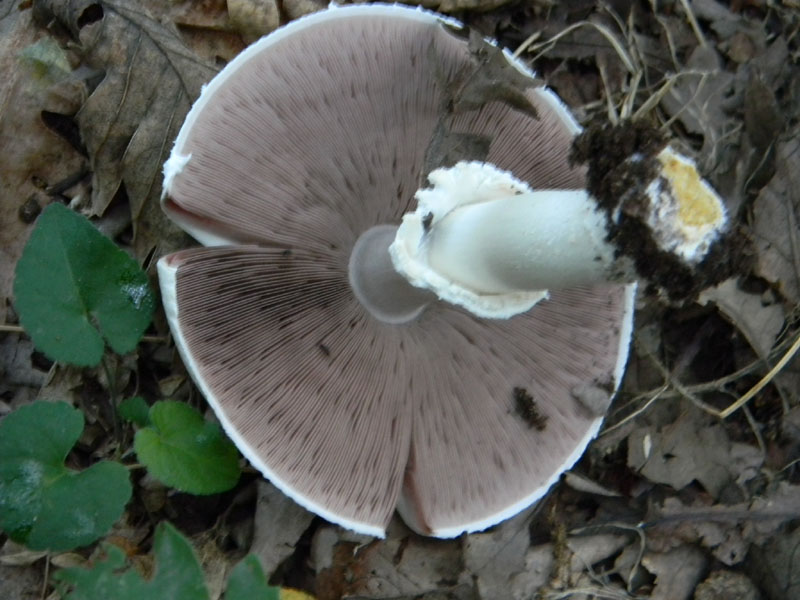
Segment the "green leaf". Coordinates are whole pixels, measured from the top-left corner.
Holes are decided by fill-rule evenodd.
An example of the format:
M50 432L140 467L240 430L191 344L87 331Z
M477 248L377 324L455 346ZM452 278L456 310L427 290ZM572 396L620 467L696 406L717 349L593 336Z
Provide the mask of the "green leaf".
M143 427L149 424L149 413L150 407L142 396L135 396L122 401L118 407L119 416L126 420L132 422L141 427Z
M160 401L151 406L149 417L152 425L141 429L135 434L134 447L140 462L144 464L152 475L166 484L179 490L195 494L207 494L218 493L232 488L238 480L240 473L238 454L236 449L223 433L218 425L205 421L200 413L185 403L173 401Z
M150 581L145 581L133 567L120 572L125 565L124 552L111 544L106 546L108 557L90 569L74 568L63 569L54 575L55 579L72 590L64 596L64 600L141 600L146 599L163 600L207 600L209 595L204 583L203 573L193 549L188 540L169 523L161 523L156 530L154 543L155 573Z
M54 360L81 366L93 366L100 363L106 342L117 353L124 354L134 349L151 320L155 304L146 276L136 262L95 229L88 220L60 204L55 203L48 206L41 214L17 265L14 286L15 304L21 323L38 349Z
M83 414L63 402L47 402L39 401L21 408L7 416L0 424L0 526L13 539L35 550L65 551L89 544L103 536L120 517L131 495L131 486L127 469L119 463L102 461L80 472L66 468L64 460L83 431Z
M225 595L225 600L280 600L280 588L268 585L267 579L258 558L254 555L250 554L240 561L232 571L229 578Z

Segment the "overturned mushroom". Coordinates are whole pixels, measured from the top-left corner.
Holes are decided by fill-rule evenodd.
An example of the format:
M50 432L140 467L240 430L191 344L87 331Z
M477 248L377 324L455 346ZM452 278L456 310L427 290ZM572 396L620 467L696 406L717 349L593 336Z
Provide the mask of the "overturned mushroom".
M635 269L619 275L613 248L601 236L581 260L597 263L594 251L603 252L601 273L616 276L573 276L550 291L461 280L455 284L501 311L472 311L514 318L486 320L451 302L439 285L414 286L394 268L399 259L387 251L396 241L415 260L447 265L440 277L470 278L473 262L457 265L458 248L434 249L459 198L414 201L429 174L433 184L449 193L478 177L497 177L511 200L547 188L587 199L584 168L569 163L571 143L579 128L556 97L492 46L460 34L432 13L396 6L359 6L330 9L296 21L254 44L233 61L208 85L185 121L165 170L164 210L205 246L168 255L158 265L167 316L186 366L242 453L288 496L327 519L366 534L381 535L395 508L415 530L444 538L491 526L535 502L578 459L601 425L602 416L623 374L631 331L633 286L619 283L636 278ZM609 214L590 211L584 216L607 234ZM397 236L401 221L417 236ZM462 245L464 234L456 233L450 240ZM491 261L482 271L493 278ZM508 299L518 303L505 315ZM490 246L503 238L502 226Z

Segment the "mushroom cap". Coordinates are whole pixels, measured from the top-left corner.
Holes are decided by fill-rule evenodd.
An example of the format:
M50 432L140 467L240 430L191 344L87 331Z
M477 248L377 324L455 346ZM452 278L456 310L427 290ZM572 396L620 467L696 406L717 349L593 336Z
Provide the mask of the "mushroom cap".
M473 64L466 42L445 30L438 15L399 6L360 5L330 9L295 21L246 49L207 86L183 126L165 170L164 209L177 223L209 247L180 251L159 261L162 296L177 346L191 374L240 451L279 488L303 506L342 526L380 537L396 507L416 531L445 538L485 528L517 513L539 498L576 461L600 427L603 412L622 376L631 332L632 286L610 286L556 291L529 312L509 320L484 320L439 301L408 323L392 326L374 319L355 298L348 281L348 256L360 234L373 226L399 223L425 178L426 152L441 129L489 139L487 160L535 187L576 189L584 186L584 171L567 164L571 140L578 127L551 92L536 86L524 92L540 114L539 120L500 101L443 117L447 85Z

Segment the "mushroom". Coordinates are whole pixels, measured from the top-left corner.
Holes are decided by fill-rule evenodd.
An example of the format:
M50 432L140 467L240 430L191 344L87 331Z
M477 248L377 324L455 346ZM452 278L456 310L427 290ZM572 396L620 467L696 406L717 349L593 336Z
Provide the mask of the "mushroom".
M585 167L569 163L573 139L581 130L557 98L520 65L481 39L464 35L457 23L426 11L399 6L359 5L333 8L296 20L249 47L208 84L186 119L165 167L163 207L170 217L205 246L169 254L157 263L163 300L177 348L193 378L242 454L283 492L321 517L357 531L382 537L395 508L417 532L444 538L487 528L531 505L579 458L600 427L604 413L623 376L631 333L635 276L579 276L585 264L549 291L500 279L487 287L469 278L481 254L502 242L507 220L493 231L490 242L458 267L458 254L467 251L477 232L446 229L457 209L450 191L505 190L504 200L540 201L532 190L552 190L588 203ZM631 271L606 240L613 214L582 207L593 244L578 260L602 264L602 275ZM445 264L436 277L453 278L461 296L479 297L478 307L450 299L440 285L422 284L396 267L406 259L413 272ZM490 278L498 260L524 262L525 245L479 268ZM418 191L429 175L435 191ZM581 229L568 225L561 235L576 236ZM653 161L653 157L631 156L629 162ZM556 258L566 250L552 246Z

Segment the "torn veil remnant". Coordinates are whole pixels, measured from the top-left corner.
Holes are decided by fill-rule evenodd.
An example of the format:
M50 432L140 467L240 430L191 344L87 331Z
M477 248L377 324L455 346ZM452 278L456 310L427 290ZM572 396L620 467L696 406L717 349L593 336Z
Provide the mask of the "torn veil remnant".
M599 237L590 252L571 258L553 244L552 255L575 263L569 278L548 290L507 284L535 258L524 246L493 274L493 259L480 267L490 281L456 282L472 294L511 297L487 304L502 311L517 302L514 319L485 319L441 299L441 290L412 286L387 249L398 242L424 261L431 241L443 236L459 199L440 195L433 202L419 189L429 174L433 186L485 192L506 202L544 188L578 200L579 227L558 216L557 235L576 236L588 222L592 236L607 227L607 213L586 209L586 171L569 163L570 146L580 128L553 94L516 63L498 64L496 47L451 32L436 14L400 6L360 5L329 9L295 21L249 47L208 85L186 119L165 169L163 208L183 228L208 247L180 251L158 261L162 295L176 344L193 378L244 455L279 488L307 508L336 523L369 534L382 535L395 507L418 532L444 537L485 528L511 516L537 500L578 459L603 420L574 390L602 390L592 406L606 406L621 380L631 333L633 287L595 275L597 263L616 265L613 247ZM514 71L512 88L476 104L474 96L491 87L473 78L479 68L498 79L509 64ZM420 247L397 232L401 221L416 226ZM520 419L519 402L533 398L533 404ZM444 258L447 269L470 273ZM541 265L554 275L564 269Z

